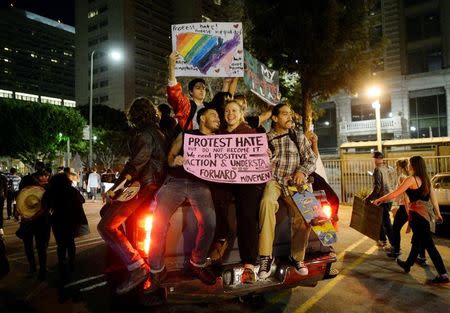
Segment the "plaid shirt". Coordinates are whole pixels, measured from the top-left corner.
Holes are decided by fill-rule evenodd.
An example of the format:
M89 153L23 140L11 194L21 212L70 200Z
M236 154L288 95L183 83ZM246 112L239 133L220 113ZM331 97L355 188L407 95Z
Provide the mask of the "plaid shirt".
M287 188L288 179L294 176L297 171L303 172L307 176L315 170L316 157L307 138L302 134L296 131L293 131L297 144L291 139L288 133L281 135L272 130L267 135L272 154L271 164L274 178L282 187L283 192L285 195L289 195Z

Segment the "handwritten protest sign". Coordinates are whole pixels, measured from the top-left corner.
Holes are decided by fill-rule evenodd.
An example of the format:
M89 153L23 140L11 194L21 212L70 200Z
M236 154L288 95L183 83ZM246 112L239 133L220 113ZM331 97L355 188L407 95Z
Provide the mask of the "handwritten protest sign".
M271 70L266 66L255 58L247 51L245 49L244 54L244 63L245 65L244 82L247 86L254 93L266 102L272 105L276 105L280 101L279 86L279 75L278 71Z
M254 184L263 183L271 179L272 175L269 158L267 153L268 149L267 136L263 134L221 135L201 136L186 134L184 140L184 169L188 172L202 179L209 181L225 183Z
M244 57L243 42L242 23L191 23L189 24L178 24L172 25L172 48L181 54L182 59L177 61L175 72L176 76L196 76L219 77L242 77L244 74Z

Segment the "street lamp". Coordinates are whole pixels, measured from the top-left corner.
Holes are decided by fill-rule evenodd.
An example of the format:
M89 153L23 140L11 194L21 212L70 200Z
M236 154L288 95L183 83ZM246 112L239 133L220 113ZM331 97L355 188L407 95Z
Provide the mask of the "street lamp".
M92 117L93 95L93 61L96 50L95 49L91 52L90 57L90 89L89 112L89 153L88 162L89 168L92 168L93 158L93 153L92 144L93 140L92 123ZM113 61L118 62L122 61L123 57L123 55L121 51L117 50L111 50L109 54L110 57Z
M376 121L377 144L377 147L378 151L382 152L381 130L380 106L379 98L381 94L381 90L378 86L373 86L368 89L367 94L370 98L375 99L372 103L372 107L375 109Z

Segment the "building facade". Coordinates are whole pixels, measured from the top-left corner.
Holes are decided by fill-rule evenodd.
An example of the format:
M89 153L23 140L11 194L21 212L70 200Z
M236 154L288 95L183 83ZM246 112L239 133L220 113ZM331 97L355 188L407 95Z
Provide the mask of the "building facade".
M382 90L382 96L378 99L380 103L382 140L395 139L446 136L450 133L450 1L428 0L378 0L370 12L373 23L371 38L375 42L383 37L388 40L383 57L378 60L373 69L371 84L378 85ZM316 130L319 135L319 144L323 153L335 154L339 145L345 142L376 140L375 110L371 107L374 100L366 96L362 89L357 95L339 94L334 96L323 107L326 113L316 123Z
M0 97L62 105L71 107L75 106L75 80L74 76L75 66L75 28L33 13L9 7L0 9Z
M219 10L223 1L217 0L81 0L75 2L76 28L76 99L79 104L84 105L90 103L90 77L91 55L93 60L93 104L103 104L117 109L126 110L128 106L135 97L144 96L151 98L157 102L166 101L167 69L167 58L171 51L171 25L178 23L187 23L217 20L217 16L224 14ZM108 57L112 50L119 51L124 56L119 62L115 62Z

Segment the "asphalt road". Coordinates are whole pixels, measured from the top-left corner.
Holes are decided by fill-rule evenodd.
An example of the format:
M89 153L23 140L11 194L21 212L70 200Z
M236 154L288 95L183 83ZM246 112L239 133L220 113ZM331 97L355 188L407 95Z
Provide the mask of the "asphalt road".
M13 235L18 225L15 221L6 221L5 230L8 257L11 265L11 272L0 281L0 312L182 312L334 312L447 312L450 305L450 285L437 287L426 284L426 280L434 277L436 272L430 261L427 267L414 266L409 274L403 273L393 260L386 257L385 252L379 249L374 242L348 227L352 208L341 205L340 218L339 243L334 247L338 255L338 261L334 266L340 270L340 275L331 280L321 281L315 288L301 287L290 290L264 295L264 302L260 299L254 303L242 303L237 300L223 301L207 304L170 304L154 308L146 308L133 303L117 304L116 298L107 285L103 272L105 265L105 247L95 228L99 219L98 213L100 204L91 202L84 205L91 227L91 234L77 240L77 267L71 283L60 291L57 287L56 256L56 248L53 238L50 243L48 266L50 272L46 281L42 282L33 277L27 277L27 262L23 252L22 243ZM435 242L448 268L450 268L450 239L436 238ZM403 251L409 251L410 234L403 234L402 241Z

